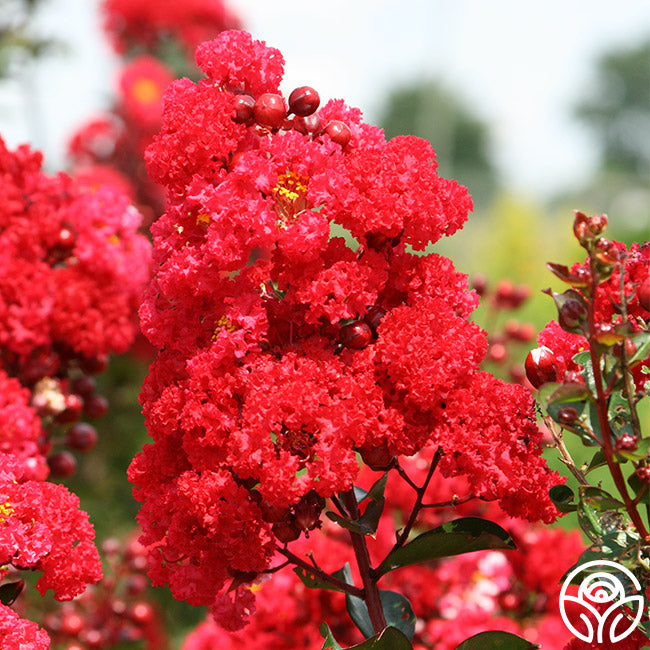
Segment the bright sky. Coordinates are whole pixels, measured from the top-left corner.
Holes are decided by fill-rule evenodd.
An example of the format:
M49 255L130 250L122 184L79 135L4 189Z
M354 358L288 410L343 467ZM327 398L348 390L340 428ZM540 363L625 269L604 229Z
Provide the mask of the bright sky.
M497 161L509 186L532 195L555 192L587 176L595 157L586 133L570 120L570 107L591 91L597 54L610 49L634 45L650 34L650 2L639 0L579 0L546 0L540 3L517 0L332 0L317 3L304 0L229 0L253 35L282 50L287 62L284 91L305 83L318 89L322 98L341 97L362 109L369 121L376 121L383 98L391 86L407 80L431 77L443 79L492 125ZM0 86L0 132L12 146L27 138L45 149L52 165L60 165L64 141L73 128L100 108L108 100L107 87L115 62L100 35L96 13L97 0L49 0L50 6L41 19L44 27L70 44L68 54L39 69L29 81ZM36 128L38 114L47 118L43 128Z

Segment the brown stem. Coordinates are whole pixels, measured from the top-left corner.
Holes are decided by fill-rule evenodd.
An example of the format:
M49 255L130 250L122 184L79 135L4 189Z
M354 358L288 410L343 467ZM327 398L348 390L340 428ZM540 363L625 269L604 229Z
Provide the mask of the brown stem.
M422 507L422 502L426 491L437 466L442 455L442 448L438 447L432 460L427 476L423 485L419 488L416 487L417 498L405 527L397 536L397 541L390 553L402 546L407 539L414 525L420 510Z
M551 433L557 448L560 453L562 462L567 466L578 482L582 485L590 485L583 473L575 464L569 452L564 443L562 433L556 430L554 421L548 416L544 416L543 420Z
M292 563L306 570L306 572L317 577L324 582L344 592L359 598L364 598L364 591L357 587L348 584L332 576L316 566L311 564L294 554L285 547L277 547L276 550L287 558Z
M374 632L378 635L387 627L375 574L371 566L366 541L364 536L353 531L349 531L364 589L362 597L366 604ZM343 494L345 506L353 519L359 519L358 504L353 490L349 490Z
M470 494L463 497L458 497L454 496L451 500L444 502L421 504L422 509L430 508L434 508L455 507L462 504L469 502L471 500L479 498L472 494Z
M627 512L640 535L646 540L650 537L635 505L630 498L625 481L619 463L614 462L612 440L613 435L609 424L607 399L603 389L603 379L600 364L600 355L596 353L595 348L597 342L594 335L596 331L595 312L595 305L598 273L592 257L590 261L592 283L588 305L589 349L597 396L596 405L603 441L603 450L608 467L618 491L622 498Z

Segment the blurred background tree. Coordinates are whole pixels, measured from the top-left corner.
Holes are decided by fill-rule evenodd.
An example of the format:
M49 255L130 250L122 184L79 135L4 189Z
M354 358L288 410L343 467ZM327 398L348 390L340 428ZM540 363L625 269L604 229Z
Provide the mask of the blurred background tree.
M562 202L576 201L588 211L609 213L612 238L624 239L627 243L647 240L650 233L650 36L642 41L626 48L610 51L602 55L596 65L593 93L574 107L574 115L590 133L598 149L599 157L596 169L591 180L572 197L561 197Z
M436 151L441 176L454 178L471 189L476 205L483 206L488 204L500 184L497 170L493 162L490 141L490 128L456 93L437 80L430 79L422 82L414 82L391 91L380 114L379 123L384 129L388 139L406 133L427 139Z

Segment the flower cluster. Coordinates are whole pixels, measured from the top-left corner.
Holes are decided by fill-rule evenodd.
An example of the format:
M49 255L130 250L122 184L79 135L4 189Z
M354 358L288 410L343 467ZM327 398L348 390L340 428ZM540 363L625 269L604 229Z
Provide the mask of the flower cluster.
M167 41L174 40L190 53L202 42L225 30L239 28L239 20L222 0L185 0L181 3L171 0L103 0L103 9L105 20L105 30L110 35L114 48L120 53L146 50L154 52L165 47Z
M135 458L128 472L141 507L142 543L149 549L150 575L156 584L168 583L175 598L209 606L221 625L236 629L254 608L254 591L244 586L267 568L277 548L318 527L325 499L350 489L359 472L358 454L372 468L390 468L396 456L440 448L444 476L465 476L476 497L497 501L511 514L549 522L558 514L546 494L558 478L542 460L530 394L520 386L510 386L477 369L487 350L486 334L467 319L479 299L450 261L438 255L413 254L462 227L473 204L465 188L437 175L435 155L427 141L403 136L387 142L379 128L363 123L360 112L335 99L320 107L320 96L310 87L297 88L285 101L278 88L283 72L283 55L244 32L226 32L197 49L197 61L206 76L196 84L186 79L173 83L166 92L162 131L147 152L149 173L168 190L167 212L152 226L156 270L140 312L143 330L159 351L140 396L152 442Z
M91 192L65 174L51 177L41 173L42 156L23 145L11 153L0 139L0 243L3 253L0 263L0 521L0 580L7 581L3 586L23 584L13 580L26 570L41 572L36 587L42 595L51 588L59 601L73 598L101 578L101 566L87 514L79 509L79 499L64 487L46 481L48 475L69 475L75 471L75 459L68 450L49 454L58 444L77 451L87 451L95 445L97 434L93 426L79 419L99 417L106 412L107 401L96 393L92 375L105 369L109 353L126 351L136 334L135 311L150 268L150 247L146 239L136 233L141 217L122 194L108 188ZM26 622L16 623L24 641L31 639L35 647L46 647L47 634ZM2 597L2 625L9 625L15 617ZM13 637L3 628L3 648Z
M490 630L501 630L521 635L544 648L563 648L572 641L559 613L558 600L563 569L554 559L558 554L570 561L579 557L584 548L578 533L536 526L508 518L493 504L473 500L454 507L440 510L427 510L423 523L438 525L457 516L486 516L507 526L516 541L518 551L485 551L401 569L388 575L387 587L407 595L417 616L416 631L412 642L414 650L452 650L469 636ZM216 647L232 650L254 647L268 647L280 650L322 648L323 641L312 621L326 621L339 642L346 647L363 641L347 615L344 596L340 593L306 588L294 572L282 570L270 580L261 580L251 587L257 598L257 610L248 627L236 632L225 631L209 619L186 637L182 650L205 650ZM301 555L309 554L321 568L331 571L338 569L347 561L348 544L335 525L325 524L320 531L295 543L294 548ZM391 475L387 489L389 501L383 517L404 523L412 504L400 487L400 482ZM438 478L429 487L430 496L465 494L468 486L464 479L442 480ZM370 547L371 555L379 560L391 546L390 526L380 526L378 535ZM425 455L407 459L403 466L417 483L426 473L429 461ZM370 485L372 472L359 480Z

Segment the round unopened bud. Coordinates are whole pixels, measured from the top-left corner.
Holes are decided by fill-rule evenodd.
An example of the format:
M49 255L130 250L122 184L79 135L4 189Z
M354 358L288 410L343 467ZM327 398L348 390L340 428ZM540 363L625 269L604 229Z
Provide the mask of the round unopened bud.
M320 116L315 113L304 117L300 116L295 118L293 121L293 128L304 135L318 136L322 131L322 122Z
M324 133L328 135L333 141L343 147L347 145L351 138L351 131L347 124L341 121L336 120L329 122L325 128Z
M639 467L635 472L635 476L636 475L642 484L650 485L650 466Z
M635 451L638 447L638 440L637 436L627 433L620 436L616 439L615 446L616 451L626 451L631 452Z
M566 330L572 330L581 325L586 320L587 314L587 308L582 302L574 298L570 298L564 302L558 313L558 321L561 327Z
M300 528L292 522L280 522L273 524L272 531L278 540L283 543L288 543L295 540L300 536L301 532Z
M64 616L61 622L60 632L69 636L76 636L83 630L85 625L84 620L80 615L75 612L72 612Z
M341 327L339 334L339 342L345 347L352 349L363 349L370 343L372 336L372 331L370 327L366 322L360 321L356 321Z
M67 477L71 476L75 473L77 465L76 460L70 452L62 451L51 455L46 459L52 475L56 477Z
M471 287L476 291L479 296L483 296L487 290L488 284L487 277L482 274L477 274L472 277L471 282Z
M108 411L108 400L101 395L96 394L89 397L84 404L84 412L86 416L92 419L97 419L105 416Z
M57 414L56 419L58 423L67 423L76 422L80 418L84 405L84 400L78 395L73 393L65 395L64 400L64 410Z
M97 445L98 435L96 429L90 424L83 422L79 422L71 427L68 431L64 439L64 443L69 447L78 451L85 452L92 450Z
M320 514L324 506L324 501L316 492L310 492L302 498L300 502L295 506L294 511L296 524L304 531L312 530L318 526L320 521Z
M369 325L372 331L373 335L376 335L378 326L383 318L386 314L386 310L385 310L377 306L373 306L368 309L363 320Z
M490 360L496 363L502 363L507 358L508 354L506 346L502 343L498 342L491 345L488 350L488 356Z
M235 113L233 120L238 123L245 124L252 124L254 117L254 113L255 99L249 95L239 95L234 98L234 105Z
M558 419L559 423L569 425L574 423L578 418L578 412L574 407L570 406L563 406L558 411Z
M283 124L287 115L284 99L281 95L273 93L263 93L256 101L254 107L254 117L256 122L261 126L270 129L275 129L280 128Z
M316 90L308 86L303 86L293 90L289 97L289 111L297 116L304 117L313 114L317 109L320 103L320 97Z
M392 465L394 460L394 456L389 450L385 442L376 447L364 447L359 450L363 461L367 465L373 470L378 471L383 471L389 469Z
M556 381L558 376L557 360L552 350L545 346L542 346L530 351L527 356L525 362L526 377L535 389L546 383Z
M639 284L636 291L637 298L640 304L646 311L650 311L650 276L649 276Z

